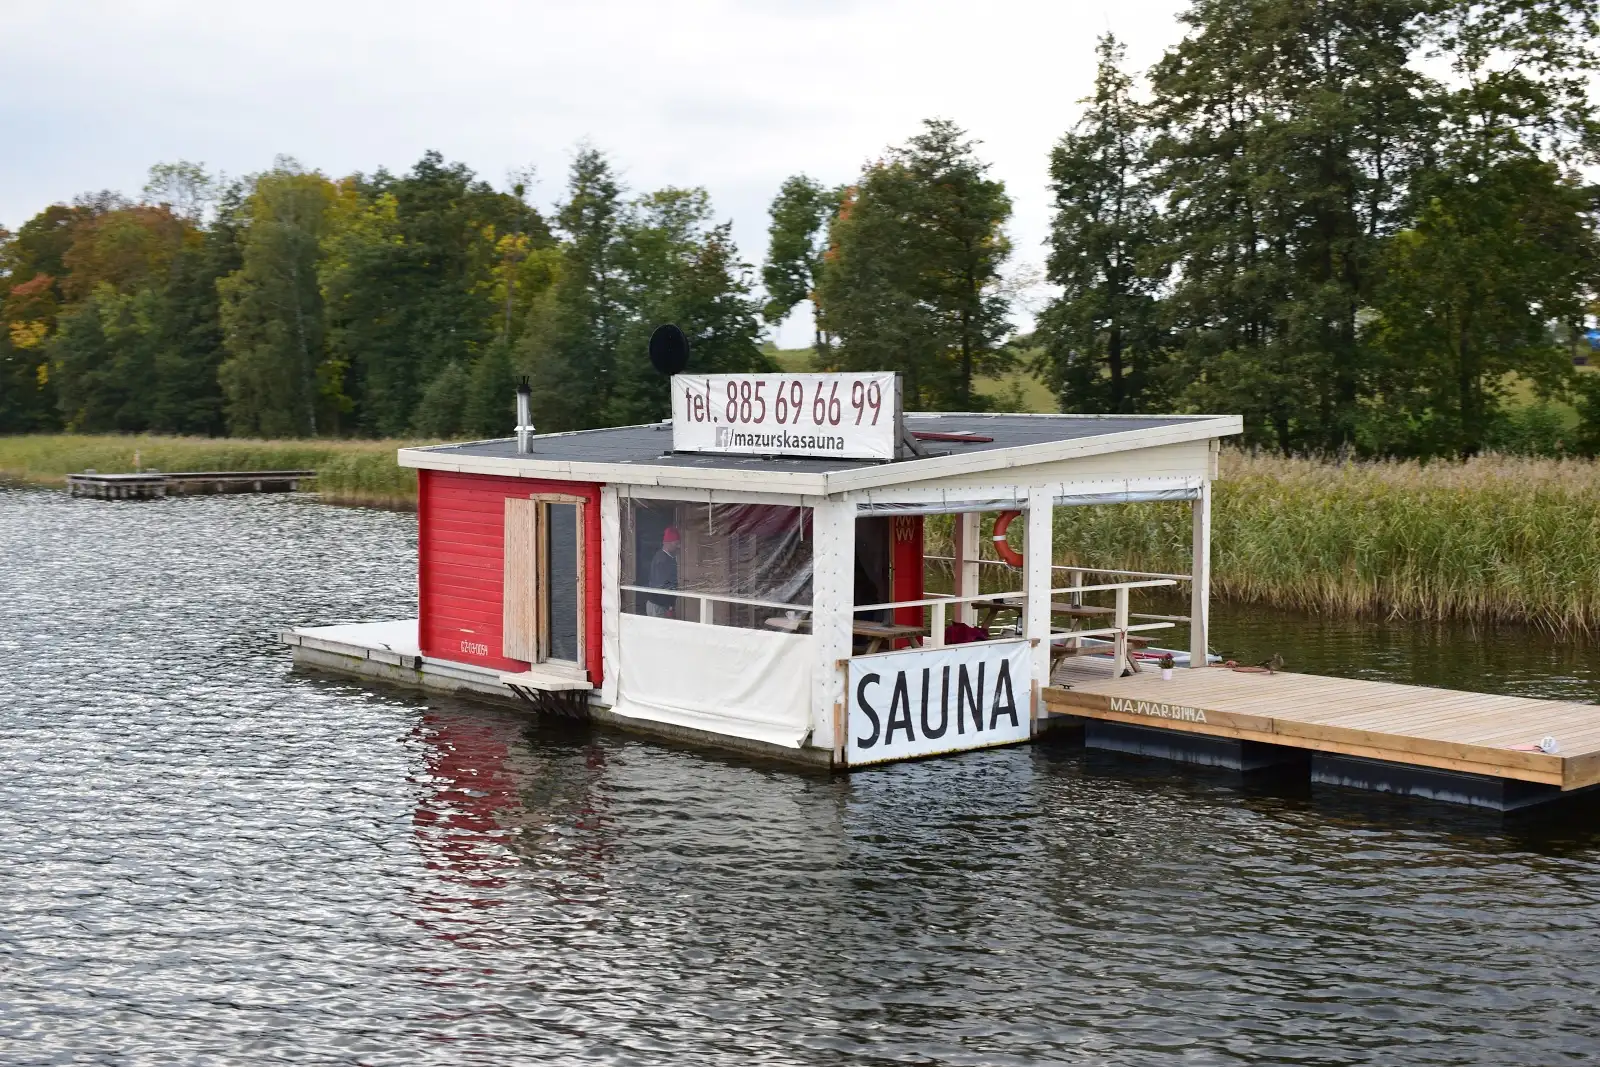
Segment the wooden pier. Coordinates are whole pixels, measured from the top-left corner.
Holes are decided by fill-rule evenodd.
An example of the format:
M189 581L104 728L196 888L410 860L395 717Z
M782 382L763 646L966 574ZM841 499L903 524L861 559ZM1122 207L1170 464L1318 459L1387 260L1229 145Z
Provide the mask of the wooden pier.
M317 472L309 470L292 470L229 472L173 472L146 471L137 473L102 474L92 470L66 476L70 496L104 499L158 499L173 495L297 492L303 483L314 479Z
M1506 810L1547 800L1600 784L1600 706L1289 673L1247 673L1220 667L1175 670L1169 681L1148 666L1136 676L1113 677L1108 656L1069 660L1056 670L1042 696L1050 713L1085 719L1087 745L1245 770L1305 766L1316 782L1410 794Z

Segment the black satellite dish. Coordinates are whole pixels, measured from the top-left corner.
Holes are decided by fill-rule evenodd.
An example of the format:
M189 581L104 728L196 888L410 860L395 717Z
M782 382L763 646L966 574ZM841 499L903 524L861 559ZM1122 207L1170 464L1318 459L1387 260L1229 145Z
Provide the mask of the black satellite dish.
M683 371L687 364L689 356L689 346L687 337L677 325L668 323L656 328L650 338L648 348L650 362L658 372L669 377Z

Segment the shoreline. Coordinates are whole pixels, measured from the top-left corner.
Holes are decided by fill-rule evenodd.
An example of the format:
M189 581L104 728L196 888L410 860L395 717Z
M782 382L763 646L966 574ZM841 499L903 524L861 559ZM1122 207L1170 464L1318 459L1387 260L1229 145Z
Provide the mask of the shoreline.
M1589 636L1600 630L1600 461L1486 456L1462 462L1332 461L1224 451L1214 497L1213 594L1217 600L1348 618L1506 622ZM144 468L239 470L304 468L318 471L317 501L332 505L415 511L416 472L396 466L394 450L414 442L361 440L266 441L140 436L26 435L0 438L0 477L22 484L60 486L69 474L91 468L107 473L133 471L135 452ZM1054 543L1057 563L1183 573L1188 571L1189 510L1167 504L1130 504L1057 510Z
M410 440L331 439L279 440L177 437L150 435L91 435L49 434L0 436L0 477L23 485L64 486L67 475L90 469L103 473L133 473L138 468L169 471L194 470L240 471L306 468L317 472L316 496L321 503L414 511L416 504L416 472L398 466L394 457L399 448L418 443Z

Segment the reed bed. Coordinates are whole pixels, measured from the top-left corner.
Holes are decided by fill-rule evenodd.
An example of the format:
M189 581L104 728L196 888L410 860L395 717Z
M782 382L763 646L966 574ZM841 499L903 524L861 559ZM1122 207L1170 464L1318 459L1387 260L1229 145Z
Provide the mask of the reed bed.
M1462 462L1338 462L1225 452L1213 507L1213 592L1218 597L1303 610L1427 619L1470 618L1521 621L1554 630L1591 630L1600 624L1600 465L1596 461L1485 456ZM1165 503L1058 509L1054 546L1060 563L1188 572L1190 536L1188 509Z
M1462 462L1336 462L1224 451L1213 511L1213 593L1220 598L1310 611L1427 619L1468 618L1521 621L1558 631L1600 629L1600 463L1588 460L1485 456ZM139 436L34 435L0 438L0 477L59 485L69 473L91 468L106 472L132 471L135 450L142 466L168 470L315 469L320 499L337 503L414 508L416 473L394 463L399 441L267 441ZM1057 508L1054 547L1057 563L1175 572L1189 571L1190 509L1173 503ZM928 525L929 552L949 555L949 519L933 518ZM1013 588L995 568L984 587Z
M258 440L136 435L0 435L0 477L37 484L63 484L67 474L93 469L103 473L133 472L137 453L139 467L166 471L316 469L318 498L331 503L392 507L415 507L416 472L396 465L395 450L410 442L378 440Z

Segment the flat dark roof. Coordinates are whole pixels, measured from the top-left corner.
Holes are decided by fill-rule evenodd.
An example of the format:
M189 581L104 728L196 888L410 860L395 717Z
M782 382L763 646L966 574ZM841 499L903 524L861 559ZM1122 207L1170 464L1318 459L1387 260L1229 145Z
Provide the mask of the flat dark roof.
M518 454L514 438L420 449L432 454L567 462L631 464L726 470L762 470L823 474L884 465L870 460L691 453L671 453L672 433L669 423L620 427L536 437L530 454ZM1078 439L1205 421L1213 416L1173 417L989 414L906 415L906 428L917 432L969 433L994 439L988 442L921 441L927 456L971 454L991 450Z

